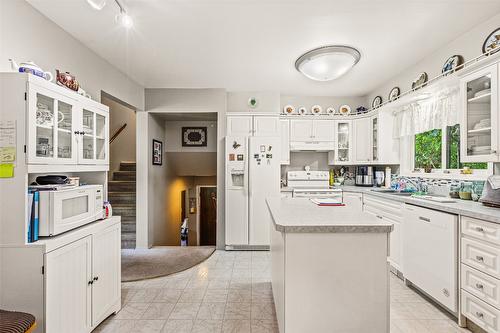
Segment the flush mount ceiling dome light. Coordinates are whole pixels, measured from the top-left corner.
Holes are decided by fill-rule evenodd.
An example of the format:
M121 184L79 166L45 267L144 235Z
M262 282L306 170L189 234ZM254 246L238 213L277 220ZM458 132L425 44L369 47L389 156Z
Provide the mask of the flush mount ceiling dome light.
M361 55L357 49L348 46L338 45L330 45L321 47L308 51L298 58L295 63L295 68L307 77L313 80L320 81L330 81L338 78L346 73L355 65L359 62Z

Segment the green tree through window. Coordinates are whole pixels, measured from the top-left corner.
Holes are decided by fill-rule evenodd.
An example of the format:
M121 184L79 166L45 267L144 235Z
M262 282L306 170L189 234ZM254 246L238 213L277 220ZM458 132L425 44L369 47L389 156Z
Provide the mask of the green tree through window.
M455 124L457 125L447 127L447 169L461 169L465 167L468 167L472 169L487 169L487 163L460 163L460 124Z
M442 130L438 129L434 129L426 132L415 135L415 168L430 169L437 169L441 168L442 137Z

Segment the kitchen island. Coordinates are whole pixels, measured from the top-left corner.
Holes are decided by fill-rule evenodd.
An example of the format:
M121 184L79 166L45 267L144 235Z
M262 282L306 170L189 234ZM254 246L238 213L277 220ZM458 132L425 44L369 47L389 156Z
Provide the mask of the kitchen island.
M389 266L387 260L389 252L389 235L393 225L349 206L317 206L306 198L283 198L275 197L267 199L267 204L272 216L271 233L271 259L272 287L280 333L310 332L377 333L389 333Z

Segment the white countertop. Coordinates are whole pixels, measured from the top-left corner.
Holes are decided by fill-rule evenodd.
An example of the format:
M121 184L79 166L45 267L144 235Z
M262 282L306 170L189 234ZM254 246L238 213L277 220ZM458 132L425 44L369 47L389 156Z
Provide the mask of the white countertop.
M452 203L444 203L421 199L408 196L401 196L380 192L373 191L374 187L347 186L335 187L340 188L346 192L362 193L366 195L371 195L383 198L427 208L464 216L480 219L500 224L500 209L482 205L481 203L468 200L454 199L457 201ZM288 192L293 191L293 188L282 188L282 192Z
M372 215L355 209L350 206L318 206L310 201L308 198L289 198L271 197L266 200L268 206L270 210L276 230L282 232L305 233L387 233L392 231L392 224L384 222Z

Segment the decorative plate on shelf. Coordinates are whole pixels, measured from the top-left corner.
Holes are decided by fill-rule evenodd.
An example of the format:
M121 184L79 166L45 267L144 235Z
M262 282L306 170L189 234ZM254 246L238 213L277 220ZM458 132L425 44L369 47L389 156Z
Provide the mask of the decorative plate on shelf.
M315 105L311 107L311 113L315 115L318 115L322 113L322 107L319 105Z
M257 107L258 105L258 99L254 97L250 97L252 98L249 98L248 102L248 106L253 109Z
M499 51L500 49L500 28L498 28L492 32L487 38L483 44L482 51L484 53L491 52L488 54L493 54Z
M418 76L412 83L412 89L416 89L420 88L424 86L428 80L428 74L425 72L423 72L418 75Z
M398 87L394 87L390 92L388 98L389 101L393 101L399 97L400 95L400 88Z
M382 98L381 96L377 96L373 99L372 104L372 108L374 109L379 107L382 103Z
M334 107L329 107L326 109L326 113L329 115L333 115L337 112L336 111Z
M463 56L459 55L454 55L450 57L449 57L445 62L442 69L442 73L450 73L456 70L459 66L463 65L464 61L464 60Z
M340 106L339 110L340 114L345 115L347 115L351 113L351 109L349 105L343 105L341 106Z
M307 109L304 107L302 106L298 108L298 113L301 115L306 115L307 113Z
M294 114L295 112L295 107L291 105L286 105L283 110L284 114Z

